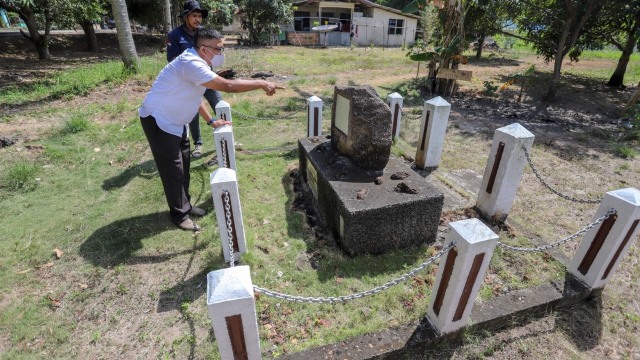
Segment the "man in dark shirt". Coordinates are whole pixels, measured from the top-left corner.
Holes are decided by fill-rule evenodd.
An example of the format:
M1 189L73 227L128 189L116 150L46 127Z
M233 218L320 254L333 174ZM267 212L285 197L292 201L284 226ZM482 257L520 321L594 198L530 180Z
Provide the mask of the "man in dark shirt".
M183 5L183 10L180 16L183 20L183 24L175 28L168 35L167 44L167 61L170 62L187 49L194 47L194 35L196 30L201 26L202 20L208 16L208 10L202 9L198 1L194 0L189 0ZM200 129L199 115L196 113L189 125L189 129L195 149L191 155L195 158L201 157L203 153L202 140ZM208 102L215 113L215 105L220 101L222 97L219 91L215 90L207 89L204 94L204 97Z

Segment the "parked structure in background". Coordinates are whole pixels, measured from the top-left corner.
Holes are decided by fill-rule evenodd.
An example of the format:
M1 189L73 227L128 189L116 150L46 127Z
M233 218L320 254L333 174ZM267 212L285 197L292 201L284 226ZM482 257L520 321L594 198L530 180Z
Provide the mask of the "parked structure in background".
M316 0L294 0L292 6L295 20L289 24L282 24L280 34L271 34L272 40L264 42L273 44L285 42L292 45L305 46L348 46L352 45L363 46L400 46L413 43L421 30L417 28L420 17L412 14L404 14L399 10L377 4L367 0L322 1ZM223 34L244 34L237 16L232 24L223 28ZM335 25L335 30L327 32L314 31L313 29L323 25ZM282 37L286 34L286 40Z
M420 17L412 14L404 14L399 10L377 4L367 0L329 1L307 0L297 0L292 3L294 10L294 23L287 26L287 39L290 44L297 45L306 45L325 44L329 46L348 46L352 44L360 46L400 46L414 42L416 38L417 26ZM325 33L314 32L313 28L322 25L336 25L336 30Z

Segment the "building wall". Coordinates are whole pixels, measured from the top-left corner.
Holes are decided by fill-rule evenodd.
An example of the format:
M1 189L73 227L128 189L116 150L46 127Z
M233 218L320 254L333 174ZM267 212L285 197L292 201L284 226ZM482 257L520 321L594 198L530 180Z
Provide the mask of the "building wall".
M353 40L358 46L369 46L372 44L376 46L401 46L404 44L410 44L414 42L417 25L417 19L410 18L381 9L375 8L371 8L366 10L363 17L354 17L353 23L357 26L357 30ZM404 20L404 27L401 34L388 34L389 24L389 19L397 19ZM371 17L367 16L370 10Z
M329 35L322 34L318 34L318 42L315 44L323 44L327 43L329 46L348 45L352 40L355 45L362 46L369 46L372 44L376 46L401 46L404 44L410 44L415 41L417 24L418 20L378 8L365 8L362 13L353 12L353 29L354 35L352 39L349 38L349 26L347 24L341 35L339 31L329 33ZM307 12L311 18L309 21L309 29L313 28L315 20L320 22L318 4L310 5L304 4L299 6L293 11L298 12ZM404 21L402 34L389 34L389 19L399 19ZM329 12L333 12L335 18L339 18L339 13L349 13L350 15L351 10L346 8L323 8L323 13ZM286 26L287 33L294 33L299 35L307 33L306 31L294 31L294 21ZM296 45L300 44L295 38L291 38L295 41L287 41L291 44ZM338 23L338 19L333 19L329 24Z

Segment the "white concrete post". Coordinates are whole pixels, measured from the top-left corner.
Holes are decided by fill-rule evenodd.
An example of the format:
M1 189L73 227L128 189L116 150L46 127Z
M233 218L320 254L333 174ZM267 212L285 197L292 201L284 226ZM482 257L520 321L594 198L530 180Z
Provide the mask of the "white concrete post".
M323 101L318 97L314 95L307 99L308 111L308 126L307 137L322 136L322 121Z
M441 158L451 105L441 97L439 96L424 102L421 120L421 126L415 159L416 166L420 168L434 168L439 165Z
M232 121L231 111L230 104L223 100L221 100L216 104L215 108L216 118L228 121Z
M606 193L593 219L594 220L605 215L612 208L617 210L617 214L611 216L598 226L589 230L585 235L575 255L567 269L571 273L592 289L603 288L609 280L622 259L625 255L635 239L640 229L640 190L633 188L626 188Z
M388 95L387 100L388 105L391 110L392 132L392 138L394 139L400 136L400 132L402 116L403 97L396 92Z
M214 138L216 149L216 155L219 167L229 168L235 171L236 169L234 138L232 127L233 126L227 125L216 128L214 131Z
M261 359L260 344L253 287L248 266L236 266L207 273L207 309L212 322L216 341L218 345L220 355L222 359Z
M241 254L246 253L246 244L240 200L237 182L236 171L222 167L210 174L210 182L213 202L220 231L221 244L225 262L229 263L239 259ZM230 254L230 240L234 249L232 257Z
M440 334L449 333L467 325L468 318L490 262L494 248L497 244L498 236L489 228L478 219L469 219L450 223L444 244L445 247L455 240L456 245L446 254L446 258L440 260L437 278L435 283L427 313L428 318Z
M534 135L518 123L515 123L495 130L492 147L485 169L476 204L479 210L487 217L494 217L502 221L506 219L515 199L516 193L527 161L522 146L526 148L529 153L534 141Z

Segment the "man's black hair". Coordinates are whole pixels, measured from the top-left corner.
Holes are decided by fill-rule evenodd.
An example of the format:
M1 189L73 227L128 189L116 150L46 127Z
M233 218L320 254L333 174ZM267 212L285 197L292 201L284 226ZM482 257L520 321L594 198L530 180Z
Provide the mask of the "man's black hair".
M210 29L203 27L199 27L196 31L194 37L194 42L196 46L200 46L200 41L202 40L213 39L223 39L223 35L218 31L214 29Z

